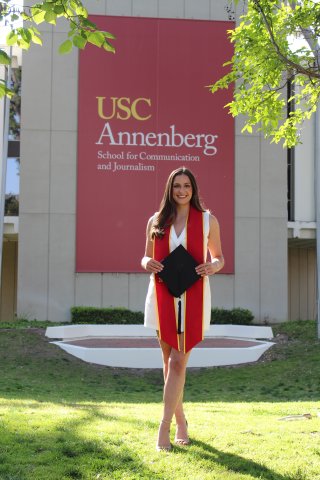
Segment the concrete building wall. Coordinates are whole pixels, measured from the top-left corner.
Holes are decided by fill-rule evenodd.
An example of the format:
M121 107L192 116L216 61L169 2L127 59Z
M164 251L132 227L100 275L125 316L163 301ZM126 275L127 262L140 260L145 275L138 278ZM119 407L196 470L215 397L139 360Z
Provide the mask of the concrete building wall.
M62 21L55 29L47 25L43 27L44 47L32 47L23 57L21 162L19 277L18 282L18 313L31 318L70 321L70 307L74 305L124 306L134 310L143 310L148 280L148 274L75 274L75 238L77 131L77 81L78 53L75 49L71 54L62 57L58 53L58 46L65 38L65 25ZM236 120L235 173L235 275L218 275L211 279L214 306L229 308L244 307L252 310L258 322L287 320L287 223L286 200L286 155L282 147L271 146L258 135L241 134L241 120ZM227 1L216 0L112 0L87 1L90 13L116 15L228 20ZM145 248L141 244L141 257Z
M304 123L301 133L301 144L299 144L295 147L294 158L294 220L297 222L301 221L306 222L316 222L315 199L315 153L314 149L315 143L315 119L313 116L310 120Z

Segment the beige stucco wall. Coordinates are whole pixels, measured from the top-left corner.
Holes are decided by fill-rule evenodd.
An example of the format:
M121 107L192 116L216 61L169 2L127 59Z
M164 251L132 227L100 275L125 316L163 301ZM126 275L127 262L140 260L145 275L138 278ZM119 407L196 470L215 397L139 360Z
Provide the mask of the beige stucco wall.
M58 53L58 46L66 38L63 21L55 27L43 26L43 47L34 46L23 57L20 211L18 300L18 314L32 318L65 321L70 320L70 307L74 305L124 306L134 310L142 310L148 281L147 274L75 274L75 220L76 198L77 81L78 51L62 57ZM287 317L287 261L286 154L281 147L271 146L258 135L241 134L241 120L236 120L235 181L235 275L218 275L212 279L213 302L215 306L230 308L238 306L252 309L257 321L284 321ZM91 13L99 14L227 20L226 0L91 0L88 4ZM144 248L141 244L141 256Z

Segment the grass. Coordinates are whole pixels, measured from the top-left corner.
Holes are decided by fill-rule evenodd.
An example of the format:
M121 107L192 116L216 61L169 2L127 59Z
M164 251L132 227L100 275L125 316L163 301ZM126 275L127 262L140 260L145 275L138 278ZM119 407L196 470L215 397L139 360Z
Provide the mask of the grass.
M320 387L319 376L320 356L315 323L309 322L289 322L273 328L275 332L289 335L289 342L276 344L259 363L239 367L196 369L189 369L185 395L186 408L192 445L188 448L175 446L171 453L157 453L154 448L158 424L161 413L162 375L159 370L134 370L103 367L84 363L50 344L43 335L43 329L26 328L24 323L0 329L0 480L142 479L191 480L320 480ZM289 415L298 415L310 413L312 419L287 421L279 419Z

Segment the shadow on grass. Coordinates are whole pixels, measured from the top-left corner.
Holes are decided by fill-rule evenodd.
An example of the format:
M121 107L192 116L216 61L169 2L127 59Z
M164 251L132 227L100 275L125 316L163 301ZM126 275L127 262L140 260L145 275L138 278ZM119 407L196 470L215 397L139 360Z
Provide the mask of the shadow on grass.
M152 422L141 423L140 419L132 417L128 418L117 415L104 414L99 407L81 405L74 413L71 405L67 404L68 411L46 424L42 425L21 409L15 424L6 426L0 438L0 480L71 479L106 478L118 479L125 478L138 478L142 480L163 480L169 478L167 473L156 472L151 468L154 462L156 471L159 467L153 457L148 457L150 448L154 452L154 445L150 446L149 431L154 435L155 428ZM194 471L198 478L199 471L203 470L204 474L209 471L214 473L214 466L221 467L237 479L237 474L265 480L297 480L297 476L283 475L259 463L235 454L224 452L203 441L192 439L192 446L188 448L175 447L166 460L168 466L175 467L175 453L185 455L184 464L179 466L181 473L186 466ZM146 443L148 442L147 452L143 453ZM34 408L32 403L29 408ZM20 423L19 418L24 419Z
M95 422L95 415L88 410L85 417L80 419L69 419L52 427L45 433L33 430L31 426L27 429L7 428L5 433L0 440L0 479L6 480L63 479L112 478L116 479L127 478L136 478L148 480L165 479L162 475L151 470L139 457L139 449L130 448L122 438L123 432L119 432L115 429L108 434L95 434L93 439L89 439L85 432L91 421ZM115 417L111 421L121 422L121 420ZM103 426L108 427L109 419ZM129 440L128 445L134 445Z
M262 480L297 480L297 476L283 475L261 464L238 455L221 451L207 443L194 439L190 448L174 446L174 450L164 458L167 465L163 473L154 471L160 467L154 457L148 457L147 453L141 454L140 446L146 441L140 438L140 444L135 444L135 438L139 438L145 426L131 418L130 423L135 424L135 435L125 439L123 425L128 421L118 416L102 415L88 407L84 409L84 415L76 418L67 417L40 430L32 424L7 428L0 439L0 480L68 479L108 478L112 479L135 478L142 480L161 480L168 479L168 473L175 464L175 453L186 455L183 463L179 463L181 474L188 465L188 478L194 470L195 478L199 478L199 472L214 474L215 467L222 468L234 478L241 475ZM97 417L102 423L102 429L93 432ZM159 460L162 454L156 454ZM87 434L89 428L92 435ZM151 468L155 463L155 470Z
M221 451L202 441L192 439L192 446L196 447L196 451L192 451L192 456L200 461L205 461L219 465L228 471L233 474L249 475L258 479L269 480L297 480L297 476L283 475L278 473L261 464L249 459L247 459L238 455ZM178 449L187 454L187 449L183 448Z

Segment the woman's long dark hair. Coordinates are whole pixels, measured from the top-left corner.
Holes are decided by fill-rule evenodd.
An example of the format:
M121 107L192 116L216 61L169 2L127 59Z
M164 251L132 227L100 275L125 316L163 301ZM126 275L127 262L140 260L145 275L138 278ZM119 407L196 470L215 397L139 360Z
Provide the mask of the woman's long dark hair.
M164 234L164 228L170 225L174 222L177 213L176 204L173 198L173 184L176 176L185 175L189 178L192 188L192 195L190 203L196 210L204 212L205 210L200 200L197 183L193 174L189 169L182 167L173 171L169 176L165 188L164 194L160 204L159 211L154 219L151 230L151 238L157 237L158 238L162 238Z

